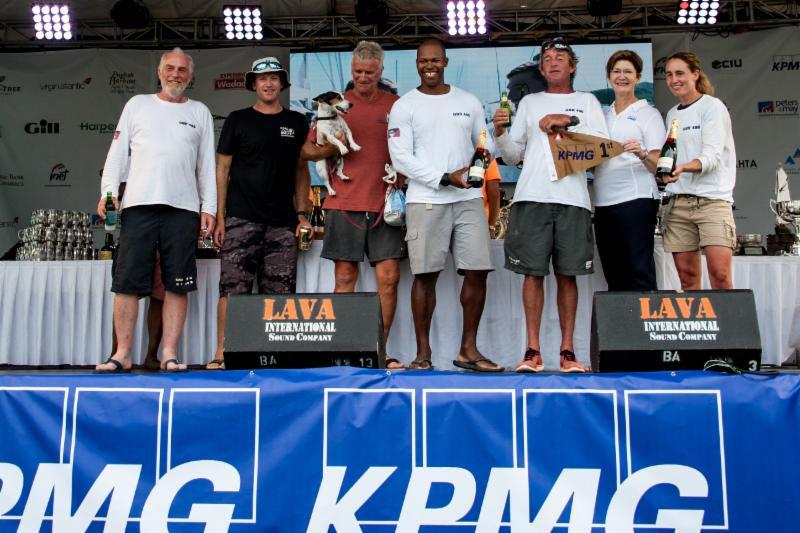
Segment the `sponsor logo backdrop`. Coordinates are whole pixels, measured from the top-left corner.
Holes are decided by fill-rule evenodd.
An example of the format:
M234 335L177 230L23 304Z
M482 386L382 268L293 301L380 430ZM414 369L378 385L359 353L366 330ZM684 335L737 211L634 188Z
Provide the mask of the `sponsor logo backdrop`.
M514 375L455 377L448 373L418 374L334 368L309 371L227 372L186 377L1 376L0 412L15 414L0 418L0 433L17 437L0 440L0 531L100 530L184 531L200 530L193 523L207 523L206 531L454 531L608 531L683 531L782 532L797 531L800 466L794 457L800 426L792 423L800 389L800 376L790 374L760 379L695 372L565 377L555 375L532 379Z
M157 86L156 68L162 51L114 50L95 49L33 53L0 54L0 206L0 221L19 217L21 227L27 226L32 208L47 208L79 210L94 212L99 198L99 169L103 167L113 131L125 103L133 94L154 93ZM243 47L214 50L188 50L195 60L195 79L187 95L206 104L214 115L218 133L225 118L231 111L251 104L255 96L242 88L234 87L256 58L275 55L288 66L288 50L266 47ZM17 241L17 228L0 227L0 256Z

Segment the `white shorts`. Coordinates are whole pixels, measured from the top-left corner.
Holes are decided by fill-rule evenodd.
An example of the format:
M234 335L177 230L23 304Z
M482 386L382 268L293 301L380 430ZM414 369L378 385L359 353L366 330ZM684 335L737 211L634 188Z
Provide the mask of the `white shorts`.
M452 251L456 267L460 274L463 270L486 271L493 270L490 252L489 230L482 199L478 198L447 204L435 204L415 203L406 205L406 238L412 274L440 272L445 268L448 252Z

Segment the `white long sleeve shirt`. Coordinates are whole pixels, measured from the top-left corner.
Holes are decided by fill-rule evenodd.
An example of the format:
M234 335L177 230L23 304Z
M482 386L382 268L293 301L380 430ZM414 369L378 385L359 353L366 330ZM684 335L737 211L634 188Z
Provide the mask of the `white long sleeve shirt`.
M719 199L732 203L736 176L736 167L737 163L730 116L727 109L720 99L705 94L699 99L683 109L676 105L667 113L666 124L670 125L673 119L679 120L677 137L678 159L677 164L684 164L696 159L702 163L702 170L698 173L682 172L677 181L667 185L666 190L672 194L689 194L711 199Z
M561 114L578 116L580 124L569 130L608 138L608 133L600 104L593 94L582 92L563 94L539 92L525 96L521 101L511 128L495 140L505 163L515 164L524 159L523 167L514 194L513 202L530 201L578 206L590 210L591 206L587 185L585 171L577 172L556 180L556 171L547 134L540 129L539 122L547 114Z
M635 154L627 151L601 164L594 172L593 191L593 205L598 206L608 206L643 198L659 199L658 190L654 175ZM666 132L661 114L643 99L631 104L618 115L613 104L605 111L605 118L611 139L622 143L629 140L638 140L645 151L660 150L666 138Z
M162 100L153 94L133 96L126 104L119 120L104 166L100 192L104 198L109 191L116 198L120 182L124 180L127 171L127 184L122 207L141 205L165 204L176 208L216 215L216 192L213 118L207 106L191 99L183 103L173 103Z
M452 85L449 92L443 95L426 95L415 89L407 93L394 103L389 117L388 142L391 159L395 170L408 178L407 203L445 204L482 197L482 188L459 189L451 186L440 187L440 180L445 172L451 172L468 166L477 145L481 130L488 130L482 105L475 96ZM494 147L491 138L487 136L485 148L493 153Z

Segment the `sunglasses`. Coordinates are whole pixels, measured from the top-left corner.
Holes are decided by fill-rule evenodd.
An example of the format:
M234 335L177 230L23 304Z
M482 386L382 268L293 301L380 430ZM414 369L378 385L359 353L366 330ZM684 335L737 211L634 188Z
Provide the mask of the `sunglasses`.
M556 38L544 42L541 47L541 51L543 52L550 49L563 50L571 50L571 47L561 38Z
M283 66L276 62L260 62L253 67L252 72L260 72L264 71L268 69L273 70L283 70Z

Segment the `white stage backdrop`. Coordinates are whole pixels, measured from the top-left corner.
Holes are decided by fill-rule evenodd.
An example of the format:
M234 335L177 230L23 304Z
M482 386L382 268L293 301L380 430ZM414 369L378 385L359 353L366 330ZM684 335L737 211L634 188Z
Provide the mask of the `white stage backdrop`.
M133 94L156 91L155 69L161 52L120 50L79 50L0 55L0 254L15 243L17 230L26 225L31 209L38 207L85 210L93 210L97 202L99 176L114 127L125 101ZM736 191L736 216L739 233L772 233L773 219L767 207L776 165L782 162L790 177L790 186L800 199L800 117L798 113L800 78L800 31L788 28L719 37L693 37L690 33L654 36L653 43L655 101L663 113L675 103L664 84L663 58L679 48L699 52L705 68L731 112L739 162ZM242 88L243 74L255 58L274 54L288 65L288 48L244 47L194 51L196 74L190 96L207 104L216 118L218 128L230 111L250 104L253 95ZM605 61L589 61L580 63L581 73L603 72Z

